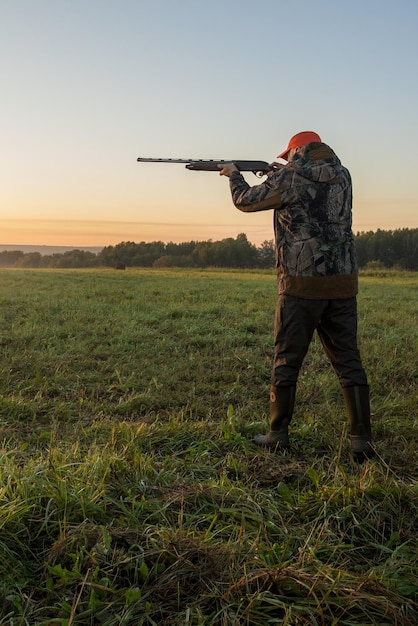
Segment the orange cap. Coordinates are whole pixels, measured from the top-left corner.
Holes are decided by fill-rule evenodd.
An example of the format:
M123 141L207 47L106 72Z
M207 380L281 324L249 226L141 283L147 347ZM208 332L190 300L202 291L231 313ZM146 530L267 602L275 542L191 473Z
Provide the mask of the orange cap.
M303 131L293 136L289 141L287 148L281 153L276 158L285 158L287 154L291 149L295 148L299 148L304 146L312 142L321 142L321 138L317 133L310 131Z

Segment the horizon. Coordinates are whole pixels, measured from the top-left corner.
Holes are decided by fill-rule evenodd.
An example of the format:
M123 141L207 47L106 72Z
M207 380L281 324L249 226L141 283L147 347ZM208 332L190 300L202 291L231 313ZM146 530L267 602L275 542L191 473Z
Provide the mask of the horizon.
M31 252L46 249L63 250L68 251L77 250L100 251L107 247L112 247L123 243L132 242L136 244L145 243L152 243L161 242L166 245L172 243L190 243L188 242L202 243L209 240L216 241L220 240L211 238L205 239L200 239L192 238L179 241L157 239L143 240L124 239L112 244L96 245L75 245L67 244L63 245L57 244L22 244L0 243L0 252L24 251L24 249L30 249ZM353 235L356 236L370 232L375 233L379 231L385 232L403 230L416 230L417 228L400 226L396 228L380 228L374 229L353 231ZM249 242L254 246L259 247L266 241L274 240L274 233L271 237L257 243L251 240L243 230L242 233L238 233L234 237L230 236L223 237L220 239L226 239L230 238L235 239L240 234L245 234Z
M272 211L265 211L263 217L267 217L268 224L253 224L244 221L240 226L232 225L203 224L195 225L177 223L166 223L162 224L135 222L87 222L90 226L94 225L97 239L100 225L106 234L107 241L92 241L89 233L84 233L75 244L73 240L74 228L68 227L70 220L65 220L66 231L59 236L55 235L53 224L60 220L52 220L47 223L47 234L42 237L42 228L45 224L45 220L38 220L34 235L30 222L23 230L22 226L19 232L24 232L23 241L19 243L1 243L0 247L9 246L58 247L75 249L102 248L109 246L113 246L125 241L144 242L149 243L159 241L166 243L179 243L193 241L219 240L229 238L236 238L240 233L245 233L249 241L257 246L274 238ZM411 224L400 225L395 212L393 218L386 226L373 224L364 222L357 224L353 221L352 231L354 235L359 233L418 228L418 223L413 219ZM8 228L2 228L3 234L7 233ZM7 219L1 221L8 223L14 220ZM190 236L186 236L185 231L191 231Z

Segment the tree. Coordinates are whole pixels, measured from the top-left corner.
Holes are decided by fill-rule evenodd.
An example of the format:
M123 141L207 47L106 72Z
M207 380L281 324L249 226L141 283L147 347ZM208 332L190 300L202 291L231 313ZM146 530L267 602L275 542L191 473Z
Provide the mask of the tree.
M265 240L258 249L258 266L264 269L273 268L275 265L275 249L273 240Z
M29 268L39 268L41 263L42 255L38 252L32 252L25 254L19 258L16 264L16 267Z
M6 250L0 253L0 267L11 267L15 266L22 257L23 257L24 253L18 250L10 251Z

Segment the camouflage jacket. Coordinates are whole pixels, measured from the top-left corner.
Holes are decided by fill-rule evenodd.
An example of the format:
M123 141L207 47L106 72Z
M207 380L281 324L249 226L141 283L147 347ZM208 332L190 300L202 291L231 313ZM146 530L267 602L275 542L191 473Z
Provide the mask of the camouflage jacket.
M357 261L352 230L352 190L350 174L329 146L323 143L310 143L299 151L287 165L272 171L261 184L251 187L237 171L230 176L230 186L234 205L241 211L250 212L274 209L274 229L279 293L313 299L332 299L354 297L357 292Z

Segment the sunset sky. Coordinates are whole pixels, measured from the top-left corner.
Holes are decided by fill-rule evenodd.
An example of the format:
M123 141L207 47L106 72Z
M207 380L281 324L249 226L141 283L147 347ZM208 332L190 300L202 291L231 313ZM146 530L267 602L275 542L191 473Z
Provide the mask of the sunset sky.
M234 237L243 231L255 245L272 238L272 213L242 214L232 206L227 179L215 173L190 172L181 165L139 164L136 157L255 159L271 161L286 147L289 137L302 130L314 130L332 147L352 173L354 189L353 224L355 231L418 227L418 80L415 66L418 59L418 0L353 0L349 2L270 0L151 0L3 0L0 4L1 129L0 134L0 244L17 245L106 246L125 241L191 241ZM244 175L251 185L259 182L251 173Z

